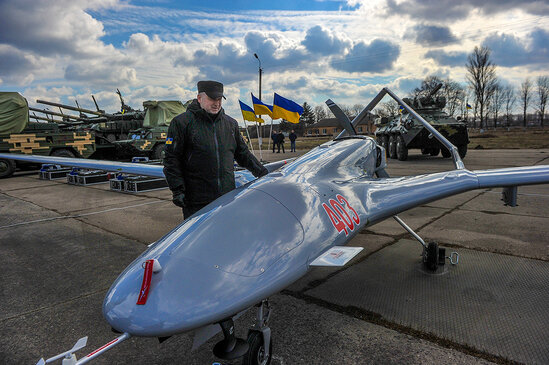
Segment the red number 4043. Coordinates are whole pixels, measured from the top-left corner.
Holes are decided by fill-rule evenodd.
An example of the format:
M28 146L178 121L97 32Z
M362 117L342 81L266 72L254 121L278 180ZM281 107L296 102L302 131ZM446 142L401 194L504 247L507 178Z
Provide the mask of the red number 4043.
M346 237L356 226L360 225L360 218L356 211L348 202L344 197L338 194L335 199L329 199L328 203L323 203L322 205L329 217L333 225L337 230L339 232L345 232Z

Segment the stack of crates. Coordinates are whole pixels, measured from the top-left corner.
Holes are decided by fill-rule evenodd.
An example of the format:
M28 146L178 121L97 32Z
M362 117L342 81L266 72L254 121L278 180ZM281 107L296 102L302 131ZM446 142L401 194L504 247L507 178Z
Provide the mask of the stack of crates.
M71 168L65 168L55 164L42 164L39 174L39 179L45 180L64 179L71 170Z

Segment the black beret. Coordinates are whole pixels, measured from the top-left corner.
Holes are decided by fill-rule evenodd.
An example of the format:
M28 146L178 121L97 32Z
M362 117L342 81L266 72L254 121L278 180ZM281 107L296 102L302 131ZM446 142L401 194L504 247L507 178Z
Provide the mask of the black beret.
M222 97L226 99L224 95L223 94L223 84L219 82L215 81L207 80L209 81L199 81L197 84L198 93L205 92L210 98L215 99Z

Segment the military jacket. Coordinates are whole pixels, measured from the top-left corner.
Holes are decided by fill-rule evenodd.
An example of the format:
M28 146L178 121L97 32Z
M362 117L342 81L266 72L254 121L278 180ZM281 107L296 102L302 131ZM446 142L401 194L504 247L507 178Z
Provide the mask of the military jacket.
M188 108L186 112L175 117L170 124L167 138L164 162L164 173L171 191L185 193L185 204L198 205L206 204L235 188L234 167L234 159L241 166L251 171L256 176L260 176L266 169L250 152L241 136L236 120L226 115L223 109L214 117L201 108L196 98Z

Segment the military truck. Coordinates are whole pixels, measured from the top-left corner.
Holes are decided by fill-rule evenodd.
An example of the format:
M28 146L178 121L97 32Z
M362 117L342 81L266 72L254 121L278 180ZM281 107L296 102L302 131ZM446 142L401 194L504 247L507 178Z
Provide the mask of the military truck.
M89 131L68 131L61 129L57 123L49 122L42 123L29 121L29 107L26 99L16 92L0 92L0 153L16 153L70 157L78 157L87 158L96 152L95 135ZM0 178L11 176L17 167L25 165L12 160L0 159Z
M437 156L440 152L445 159L451 157L450 151L445 147L418 121L401 107L402 112L399 116L377 118L375 122L377 128L375 132L377 142L385 148L389 157L403 161L408 158L408 149L421 149L423 155ZM444 96L434 97L443 84L439 84L433 91L426 96L419 96L413 99L406 98L402 99L454 145L458 148L459 155L464 158L467 152L467 146L469 142L467 124L450 116L442 110L446 104L446 100Z
M186 111L187 107L193 100L187 101L184 105L179 101L158 101L150 100L143 103L145 115L142 128L134 130L129 133L129 139L125 140L115 141L114 144L117 150L117 156L135 157L136 156L145 156L155 160L162 159L166 141L168 128L171 121L174 117Z

